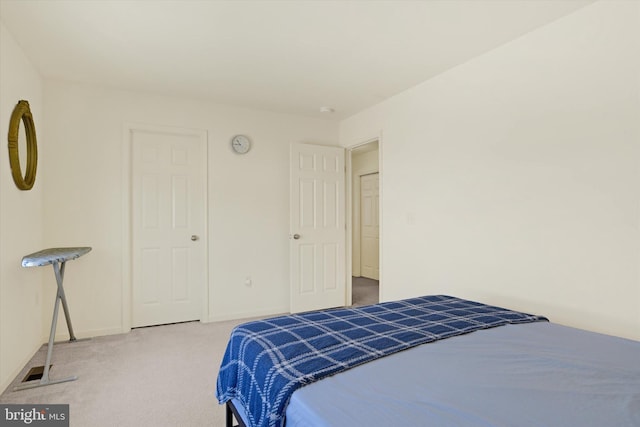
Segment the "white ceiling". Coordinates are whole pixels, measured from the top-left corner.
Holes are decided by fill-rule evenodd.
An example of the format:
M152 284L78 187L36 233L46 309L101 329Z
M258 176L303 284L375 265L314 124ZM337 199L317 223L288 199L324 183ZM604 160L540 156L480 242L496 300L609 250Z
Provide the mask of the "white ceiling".
M323 118L338 119L344 118L590 3L592 0L551 0L333 1L244 1L170 0L160 1L74 0L0 0L0 18L42 76L165 95L211 100L217 103L298 114L322 116L318 108L325 106L335 108L335 113L323 114Z

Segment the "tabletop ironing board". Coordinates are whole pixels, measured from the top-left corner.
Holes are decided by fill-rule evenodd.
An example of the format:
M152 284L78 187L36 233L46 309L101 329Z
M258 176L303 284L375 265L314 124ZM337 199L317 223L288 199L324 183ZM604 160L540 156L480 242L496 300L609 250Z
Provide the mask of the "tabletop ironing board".
M47 355L42 378L14 388L15 391L53 384L76 380L77 376L54 380L49 379L49 372L52 355L60 301L62 304L70 337L69 342L73 342L77 341L73 331L66 298L63 287L63 281L66 261L74 260L91 251L92 247L72 247L68 248L52 248L43 250L24 256L22 260L22 267L29 267L44 266L52 264L57 284L57 291L50 334L48 344Z

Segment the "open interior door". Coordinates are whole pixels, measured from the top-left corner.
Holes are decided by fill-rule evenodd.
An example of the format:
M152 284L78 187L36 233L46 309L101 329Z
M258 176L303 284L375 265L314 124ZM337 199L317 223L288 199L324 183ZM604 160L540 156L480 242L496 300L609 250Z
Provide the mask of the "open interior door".
M341 306L345 305L346 264L345 251L345 163L344 148L306 144L292 144L290 160L290 283L290 309L291 313Z

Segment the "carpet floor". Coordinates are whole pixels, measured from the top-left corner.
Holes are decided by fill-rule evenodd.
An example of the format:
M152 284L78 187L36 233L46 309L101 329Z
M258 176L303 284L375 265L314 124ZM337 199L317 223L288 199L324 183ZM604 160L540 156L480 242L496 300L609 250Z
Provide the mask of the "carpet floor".
M357 306L375 304L379 302L379 282L380 281L363 277L352 277L352 305Z
M50 379L78 376L76 381L19 391L13 391L32 367L43 365L46 357L46 344L42 346L27 365L0 397L0 404L70 404L69 418L71 427L123 427L224 426L224 406L216 404L215 387L218 369L224 353L229 335L233 327L250 319L210 323L191 322L136 329L126 334L96 337L91 340L56 344L54 347ZM354 277L353 288L353 305L375 304L378 299L378 282Z

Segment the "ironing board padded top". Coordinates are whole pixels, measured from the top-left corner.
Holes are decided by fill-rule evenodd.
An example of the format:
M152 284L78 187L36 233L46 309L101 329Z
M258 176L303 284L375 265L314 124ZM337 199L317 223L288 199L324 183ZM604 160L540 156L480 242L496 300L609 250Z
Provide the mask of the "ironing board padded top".
M91 251L92 247L71 247L67 248L52 248L46 249L24 256L22 260L22 266L25 267L44 266L56 262L63 262L76 259L81 256Z

